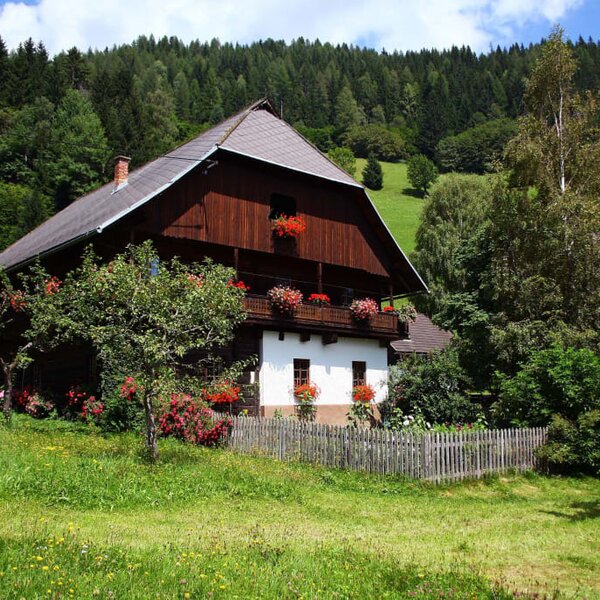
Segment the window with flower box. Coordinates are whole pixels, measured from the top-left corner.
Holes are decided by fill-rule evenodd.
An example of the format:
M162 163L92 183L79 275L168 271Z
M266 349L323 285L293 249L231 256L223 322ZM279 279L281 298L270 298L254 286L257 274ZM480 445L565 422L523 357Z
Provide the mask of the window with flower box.
M310 382L310 359L294 359L293 363L294 365L294 387L306 384Z
M352 361L352 387L354 388L360 385L366 385L366 361Z

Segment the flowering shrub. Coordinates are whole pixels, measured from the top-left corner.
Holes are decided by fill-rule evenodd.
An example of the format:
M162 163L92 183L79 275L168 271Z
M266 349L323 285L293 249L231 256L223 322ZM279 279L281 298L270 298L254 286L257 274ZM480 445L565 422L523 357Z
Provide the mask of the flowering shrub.
M172 394L167 410L159 418L159 428L162 436L171 437L199 445L208 446L215 446L226 437L227 428L232 424L228 417L215 421L214 414L201 400L193 398L186 394Z
M377 302L371 298L366 298L362 299L355 299L350 306L350 309L355 320L364 322L368 321L378 314L379 310Z
M243 291L246 292L250 291L251 288L242 281L241 280L236 282L231 279L228 282L228 287L234 287Z
M130 401L134 400L139 387L134 378L130 376L125 379L125 381L121 387L120 393L121 397L125 398Z
M89 421L96 422L100 416L104 413L105 407L103 403L95 398L95 396L90 396L84 401L81 412L81 417L85 420Z
M231 404L239 400L241 388L228 381L225 381L217 384L212 390L204 390L202 395L205 401L215 404Z
M200 288L204 285L204 277L201 275L191 274L191 273L187 275L188 280L195 285Z
M487 430L488 426L486 421L483 415L479 415L477 419L472 423L429 423L420 412L417 411L413 414L405 415L400 408L394 408L385 423L385 427L390 429L415 433L437 432L438 433L450 433L464 431L480 431Z
M15 312L20 312L24 310L26 306L25 297L23 291L16 291L9 295L9 301L11 309Z
M286 286L277 286L270 289L267 293L267 295L271 303L271 306L281 314L289 316L292 315L297 308L302 303L303 295L299 290Z
M54 404L49 400L45 400L39 393L34 393L29 397L25 406L25 412L31 416L39 419L48 417L54 409Z
M321 305L319 306L328 305L332 302L331 301L328 295L325 294L313 293L308 297L308 302L312 304Z
M51 295L55 294L59 291L61 283L63 282L56 277L57 276L53 276L45 282L45 295Z
M297 237L306 230L306 224L304 219L300 216L289 216L282 214L274 220L272 224L272 231L275 236L281 238L295 238Z
M314 403L320 394L320 389L314 384L309 382L294 387L294 396L297 403L297 411L300 418L307 420L313 420L316 412L316 408Z
M29 400L35 393L30 385L26 385L20 390L13 390L13 399L17 408L25 410Z
M386 313L398 314L398 312L395 307L391 306L386 306L383 308L383 312Z
M375 392L372 386L367 384L368 385L358 385L353 388L352 393L352 397L355 402L363 403L367 404L374 400Z

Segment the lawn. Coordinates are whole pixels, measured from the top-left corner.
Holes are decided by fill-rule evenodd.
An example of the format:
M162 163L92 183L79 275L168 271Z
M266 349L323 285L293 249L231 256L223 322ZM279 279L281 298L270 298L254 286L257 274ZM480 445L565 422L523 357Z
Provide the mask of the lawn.
M404 252L408 255L415 249L415 234L420 222L424 201L415 190L412 190L407 178L407 167L405 162L391 163L381 162L384 177L383 182L383 189L378 191L368 190L367 191L385 222ZM362 171L366 163L366 159L357 159L356 179L362 180Z
M276 462L270 459L186 446L172 441L161 441L161 463L155 467L143 464L138 457L141 437L131 434L104 436L61 422L37 422L21 416L12 428L0 427L0 585L0 598L446 598L509 598L512 591L540 590L552 594L557 588L567 597L600 597L600 484L598 480L515 476L437 488L413 482Z

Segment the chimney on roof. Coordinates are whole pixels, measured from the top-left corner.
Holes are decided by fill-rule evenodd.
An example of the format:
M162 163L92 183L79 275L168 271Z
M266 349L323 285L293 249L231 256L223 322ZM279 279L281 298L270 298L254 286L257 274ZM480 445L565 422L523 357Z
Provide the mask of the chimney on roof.
M117 191L127 185L128 181L128 168L131 158L121 155L116 157L116 161L114 175L114 187L113 191Z

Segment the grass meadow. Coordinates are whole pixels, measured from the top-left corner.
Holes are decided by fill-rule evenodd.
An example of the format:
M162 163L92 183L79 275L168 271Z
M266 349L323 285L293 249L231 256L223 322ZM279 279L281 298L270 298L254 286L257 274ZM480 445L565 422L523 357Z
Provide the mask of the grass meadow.
M425 200L419 196L417 191L412 189L407 177L407 166L405 162L393 163L381 162L384 177L382 190L377 191L367 190L377 209L404 252L408 255L415 249L415 234L419 225ZM356 179L362 181L362 172L366 163L366 159L357 159Z
M0 427L0 598L368 598L510 598L514 593L583 598L600 597L600 484L599 480L513 476L439 487L399 479L328 470L314 466L277 462L267 458L187 446L174 441L160 441L161 461L156 467L144 464L138 456L142 438L134 434L105 436L81 426L55 421L34 421L20 415L12 427Z

